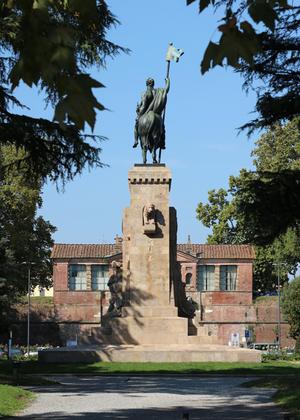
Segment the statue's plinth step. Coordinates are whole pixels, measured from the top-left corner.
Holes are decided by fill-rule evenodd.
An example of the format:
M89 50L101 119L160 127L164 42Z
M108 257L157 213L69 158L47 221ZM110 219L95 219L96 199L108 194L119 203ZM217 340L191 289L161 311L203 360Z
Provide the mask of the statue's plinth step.
M147 317L127 316L123 318L114 318L110 320L108 324L111 330L111 336L104 336L101 328L92 328L92 337L95 343L102 343L104 342L113 344L115 343L132 344L179 344L183 342L187 342L188 332L188 324L187 319L174 316L170 317Z
M177 317L178 315L178 310L176 307L172 306L146 306L140 307L130 306L126 306L122 308L122 316L127 317L125 316L152 317Z
M254 350L235 348L219 345L197 345L187 344L185 345L120 345L116 346L110 345L76 348L72 349L68 348L62 348L39 351L39 362L48 363L90 363L98 361L117 362L257 362L261 362L261 352Z

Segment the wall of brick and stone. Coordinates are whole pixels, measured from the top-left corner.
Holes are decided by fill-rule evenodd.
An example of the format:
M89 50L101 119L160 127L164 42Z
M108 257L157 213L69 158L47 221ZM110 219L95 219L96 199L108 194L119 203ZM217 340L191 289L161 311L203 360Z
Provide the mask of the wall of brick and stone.
M239 333L241 338L245 336L245 330L253 330L255 342L262 342L271 343L276 342L277 338L278 324L278 300L271 297L255 302L251 305L237 304L233 305L229 304L208 305L202 307L202 313L198 311L194 320L194 323L198 329L199 335L208 336L213 337L216 343L223 344L228 344L232 333ZM296 343L289 335L289 326L281 315L281 341L283 347L292 346ZM195 294L193 299L197 300Z
M180 261L183 280L188 272L192 274L191 284L186 287L187 294L191 296L199 305L202 309L201 314L198 310L194 323L197 327L199 335L212 337L220 344L228 344L231 334L238 332L242 338L246 329L252 328L257 342L275 342L278 320L278 305L276 299L271 297L259 300L252 305L252 264L247 261L239 261L238 266L237 291L230 291L196 292L196 263ZM57 336L61 338L63 343L69 339L81 334L90 334L92 328L100 325L101 313L106 313L109 302L109 291L102 295L91 290L83 291L69 291L68 286L68 264L77 263L84 263L88 264L99 263L99 259L94 261L78 259L67 262L63 261L56 262L53 267L54 273L54 306L39 317L45 325L44 330L45 336ZM295 341L289 338L289 325L282 320L281 329L282 346L292 346ZM41 336L43 329L36 323L37 334ZM222 260L219 265L234 264L229 260ZM203 263L216 265L215 261L208 260ZM88 289L90 289L90 284L88 280Z

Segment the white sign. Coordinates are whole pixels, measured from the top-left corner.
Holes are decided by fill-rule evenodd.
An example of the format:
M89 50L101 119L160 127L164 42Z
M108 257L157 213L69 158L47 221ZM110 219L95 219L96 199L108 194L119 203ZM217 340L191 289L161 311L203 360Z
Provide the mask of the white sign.
M240 336L238 332L235 332L231 334L230 341L232 346L234 346L239 347L240 343Z

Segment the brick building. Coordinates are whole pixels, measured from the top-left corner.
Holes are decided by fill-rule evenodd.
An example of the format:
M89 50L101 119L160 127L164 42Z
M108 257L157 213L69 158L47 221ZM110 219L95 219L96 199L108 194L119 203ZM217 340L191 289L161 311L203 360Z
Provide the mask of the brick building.
M198 305L199 309L190 325L190 334L203 336L203 342L210 343L228 344L234 335L238 337L241 343L245 343L245 331L251 331L253 337L258 342L274 342L277 334L276 328L278 320L278 313L276 305L254 304L252 299L253 263L255 257L253 247L246 245L214 245L185 243L177 245L177 260L181 267L181 279L185 287L186 292ZM54 300L56 315L61 326L62 336L71 337L75 333L90 332L92 327L100 324L102 315L107 311L109 299L109 292L107 283L111 274L111 265L113 261L122 262L122 239L117 236L115 244L55 244L52 251L53 271ZM288 325L282 322L282 340L283 346L289 344L288 333Z

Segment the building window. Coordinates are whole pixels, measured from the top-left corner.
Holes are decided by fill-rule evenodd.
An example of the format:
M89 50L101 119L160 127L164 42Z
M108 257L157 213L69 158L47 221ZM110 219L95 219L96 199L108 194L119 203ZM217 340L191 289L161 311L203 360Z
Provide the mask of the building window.
M197 282L197 290L200 291L211 291L215 289L214 285L215 281L215 266L211 265L200 265L199 267L198 265Z
M39 296L44 297L45 297L45 292L46 294L45 289L46 288L40 288L39 291Z
M86 290L87 288L86 273L86 267L85 265L81 265L77 264L79 265L70 265L69 268L69 289L72 290Z
M187 273L185 277L185 284L187 285L191 285L192 275L192 273Z
M97 291L103 291L108 290L108 286L107 285L109 278L109 269L108 265L92 265L92 271L91 269L92 275L92 282L91 287L92 285L92 290Z
M237 266L233 265L226 265L220 267L220 288L221 290L232 291L236 290L237 276Z

